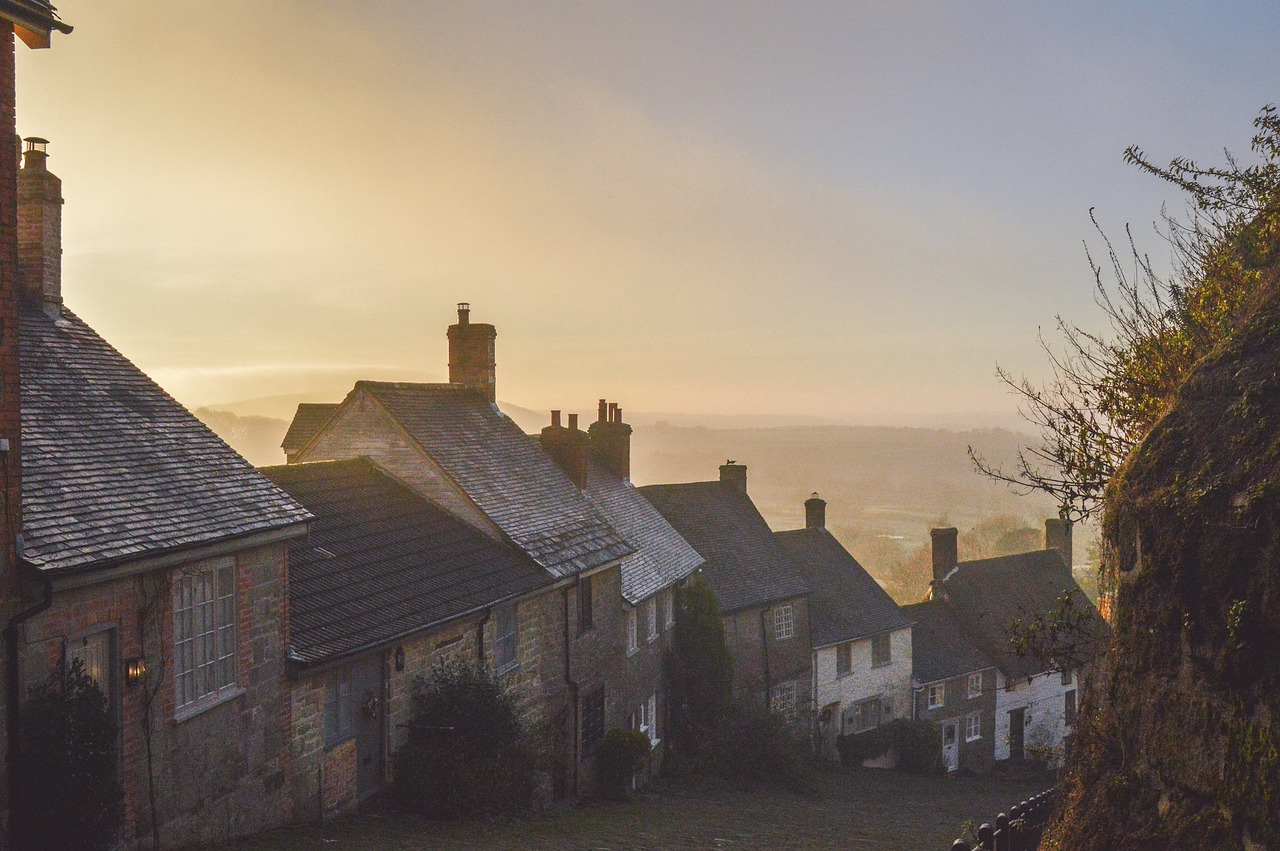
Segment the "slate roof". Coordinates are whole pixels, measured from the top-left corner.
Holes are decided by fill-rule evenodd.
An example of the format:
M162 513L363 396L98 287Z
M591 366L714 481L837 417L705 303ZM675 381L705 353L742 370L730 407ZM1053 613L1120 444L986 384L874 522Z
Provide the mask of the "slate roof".
M598 460L592 458L588 464L586 493L615 528L627 538L637 551L622 563L622 596L633 605L652 596L673 583L690 575L703 563L703 558L671 525L635 487Z
M812 645L816 648L864 637L885 631L907 628L911 622L885 591L825 527L774 533L776 538L807 580L810 588L809 611Z
M305 510L261 474L70 311L55 319L38 310L23 310L20 321L24 557L44 569L62 571L85 569L302 523L311 517Z
M903 613L913 622L912 637L913 676L922 684L934 683L996 666L995 662L967 639L961 626L947 606L938 599L904 606Z
M1011 677L1026 677L1046 671L1043 663L1028 657L1019 657L1009 644L1009 625L1018 618L1025 620L1037 613L1047 614L1057 607L1059 599L1064 592L1070 592L1077 609L1091 611L1099 637L1105 635L1107 627L1074 580L1058 550L1047 549L988 559L962 562L944 579L942 595L970 640L996 662L999 668Z
M44 33L54 30L69 34L73 28L61 20L54 6L46 0L0 0L0 17Z
M305 445L310 439L332 416L340 408L340 403L300 403L281 444L282 450L288 455L295 453Z
M646 486L638 489L670 523L706 560L703 570L717 597L721 610L726 613L809 594L809 586L797 567L783 550L765 521L747 495L728 485L714 481Z
M477 390L450 384L424 384L359 381L352 393L365 391L372 395L496 526L531 557L558 578L599 567L635 552L629 543L542 450L540 446Z
M381 645L498 602L554 583L554 578L518 550L494 540L425 499L365 458L268 467L261 471L314 513L309 539L290 543L289 609L291 658L311 665Z

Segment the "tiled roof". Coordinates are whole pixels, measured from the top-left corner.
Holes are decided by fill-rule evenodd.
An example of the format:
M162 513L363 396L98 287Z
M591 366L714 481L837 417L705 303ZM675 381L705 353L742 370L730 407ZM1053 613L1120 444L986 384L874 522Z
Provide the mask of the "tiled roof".
M332 416L340 408L340 403L300 403L281 444L281 448L288 455L295 453L304 446L307 442Z
M646 486L638 489L671 524L706 560L703 571L716 594L721 610L729 612L808 594L809 586L797 567L782 549L765 521L747 495L719 481Z
M588 464L586 493L615 528L627 538L637 551L622 563L622 596L634 605L693 573L703 562L702 558L630 482L625 480L599 461L592 459Z
M23 525L26 558L47 570L81 569L289 526L310 519L306 511L261 474L78 318L66 311L56 320L39 311L25 310L21 316L20 335L22 429Z
M920 683L925 684L952 678L995 666L995 662L970 642L949 608L938 599L904 606L903 613L913 622L912 635L912 653L913 675Z
M494 524L531 557L557 577L599 567L633 553L633 549L534 441L477 390L446 384L424 384L359 381L352 392L368 391L440 466Z
M806 578L811 589L809 607L812 641L815 648L868 636L879 632L909 627L910 621L884 590L826 528L805 529L775 533L776 538Z
M31 27L44 32L55 29L64 33L70 33L72 28L61 20L54 6L47 0L0 0L0 17L23 26Z
M315 515L309 540L292 542L290 552L289 612L291 656L304 663L316 663L389 642L491 604L551 584L555 580L515 548L499 543L428 501L366 459L267 467L261 471L300 501Z
M1046 549L989 559L961 562L943 581L943 596L966 634L977 647L989 655L1006 674L1012 677L1025 677L1045 671L1044 663L1015 653L1010 644L1009 626L1017 619L1026 620L1038 613L1046 615L1055 609L1061 596L1069 591L1078 610L1092 611L1099 638L1106 633L1106 625L1074 580L1058 550Z

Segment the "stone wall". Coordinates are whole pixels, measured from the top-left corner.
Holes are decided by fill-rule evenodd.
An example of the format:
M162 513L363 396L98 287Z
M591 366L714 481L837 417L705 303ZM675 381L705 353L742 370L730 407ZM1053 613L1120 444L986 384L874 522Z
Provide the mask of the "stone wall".
M996 707L997 669L991 668L981 672L981 689L976 697L968 697L968 674L943 681L945 689L943 706L931 710L928 706L928 683L916 693L916 718L933 722L942 736L942 724L949 721L957 723L957 738L959 750L959 769L985 773L992 768L996 738ZM975 712L981 713L980 738L970 741L966 735L966 717ZM1005 726L1007 734L1008 721L1006 716Z
M795 682L797 686L797 704L801 716L808 717L812 710L812 659L807 597L798 597L772 604L766 607L745 609L724 615L726 643L734 661L734 695L752 706L764 709L769 705L766 684L771 688L785 682ZM793 608L795 629L793 637L779 641L775 637L773 626L773 612L776 606L790 604Z

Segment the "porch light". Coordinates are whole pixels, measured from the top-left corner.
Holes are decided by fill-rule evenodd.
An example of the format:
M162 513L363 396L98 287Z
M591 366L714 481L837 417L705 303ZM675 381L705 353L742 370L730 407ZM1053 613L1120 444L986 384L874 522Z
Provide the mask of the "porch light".
M146 678L148 671L148 667L145 659L141 658L133 658L126 661L125 668L125 680L127 685L131 687L138 685Z

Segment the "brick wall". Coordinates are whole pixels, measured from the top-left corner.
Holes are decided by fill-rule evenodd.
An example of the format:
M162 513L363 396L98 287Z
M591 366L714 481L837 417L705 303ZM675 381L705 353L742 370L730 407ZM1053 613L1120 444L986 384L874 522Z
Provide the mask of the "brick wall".
M158 573L116 579L81 588L56 590L53 608L24 625L23 673L25 682L39 681L61 658L69 642L104 628L114 630L122 742L121 775L125 796L124 831L126 844L149 835L148 763L143 732L147 690L156 689L151 705L152 761L161 838L166 847L218 841L282 824L291 819L294 807L287 785L293 767L286 732L291 709L281 686L284 667L285 545L278 544L238 552L234 557L239 655L235 695L179 719L175 710L172 582L176 573L205 566L201 562ZM151 676L145 685L130 687L122 682L121 662L139 656L146 658Z

